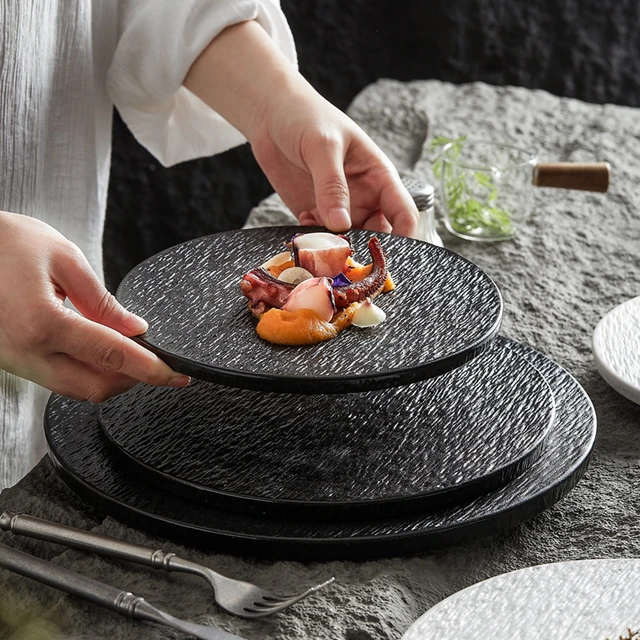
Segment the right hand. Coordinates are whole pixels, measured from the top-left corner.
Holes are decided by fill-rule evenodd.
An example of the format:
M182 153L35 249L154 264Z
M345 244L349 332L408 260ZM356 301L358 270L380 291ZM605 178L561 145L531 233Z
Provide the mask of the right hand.
M187 386L189 378L174 371L154 354L128 338L146 332L147 322L123 308L100 282L80 249L47 224L26 216L0 212L0 368L37 383L55 392L80 400L99 402L130 389L140 381L154 385ZM64 306L67 296L82 315Z

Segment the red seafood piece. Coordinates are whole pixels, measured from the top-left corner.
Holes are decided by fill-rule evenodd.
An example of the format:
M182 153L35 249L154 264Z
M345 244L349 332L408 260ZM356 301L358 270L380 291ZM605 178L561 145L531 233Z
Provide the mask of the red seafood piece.
M364 300L377 294L383 287L388 273L386 257L382 249L381 243L378 238L374 236L368 241L368 248L371 255L372 263L372 269L370 274L360 281L351 283L345 286L333 288L334 298L336 307L340 308L344 308L355 302Z
M323 232L296 234L291 241L296 265L306 269L315 277L331 277L345 270L347 266L347 259L352 253L350 241L346 236Z
M245 274L240 283L240 287L243 294L250 300L253 309L261 302L271 307L282 308L294 288L293 284L284 282L272 276L266 269L260 267L252 270Z

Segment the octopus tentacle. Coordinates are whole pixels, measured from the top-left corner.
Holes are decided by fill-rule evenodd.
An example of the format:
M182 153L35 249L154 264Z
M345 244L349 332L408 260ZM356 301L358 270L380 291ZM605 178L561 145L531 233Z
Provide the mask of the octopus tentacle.
M361 301L378 293L382 289L388 274L386 258L380 242L378 238L374 236L368 241L368 248L371 255L373 267L370 274L362 280L342 287L334 287L333 291L334 295L335 303L338 308L344 308L354 302Z
M242 292L249 300L251 309L258 307L263 309L265 304L271 307L281 308L284 304L294 288L293 284L287 283L280 280L271 275L266 269L260 267L252 270L244 274L240 284L240 288ZM258 303L264 303L262 306Z

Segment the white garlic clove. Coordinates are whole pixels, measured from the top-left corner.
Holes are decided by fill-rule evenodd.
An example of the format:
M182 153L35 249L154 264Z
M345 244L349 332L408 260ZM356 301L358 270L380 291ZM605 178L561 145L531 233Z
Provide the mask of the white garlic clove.
M355 312L352 319L352 325L363 328L373 327L378 325L386 319L386 313L379 307L369 300L366 300Z
M305 269L301 267L290 267L281 272L281 273L278 277L278 279L284 282L296 285L299 285L300 283L312 278L314 277L310 272Z

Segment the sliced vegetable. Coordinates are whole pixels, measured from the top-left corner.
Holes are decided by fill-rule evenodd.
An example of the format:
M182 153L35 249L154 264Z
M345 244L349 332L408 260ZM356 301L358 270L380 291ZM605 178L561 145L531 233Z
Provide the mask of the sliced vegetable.
M372 264L364 265L357 262L350 257L348 260L348 266L346 273L352 282L358 282L362 280L370 274L372 269ZM388 272L385 282L381 291L384 293L395 289L395 284L390 272Z
M266 269L277 266L282 265L281 264L294 260L290 251L284 251L274 256L263 264L261 266Z
M279 278L282 272L283 272L287 269L291 268L295 266L293 259L279 265L273 266L268 268L267 271L276 278Z
M332 287L339 287L346 286L353 283L350 279L342 273L338 273L337 275L332 278Z

